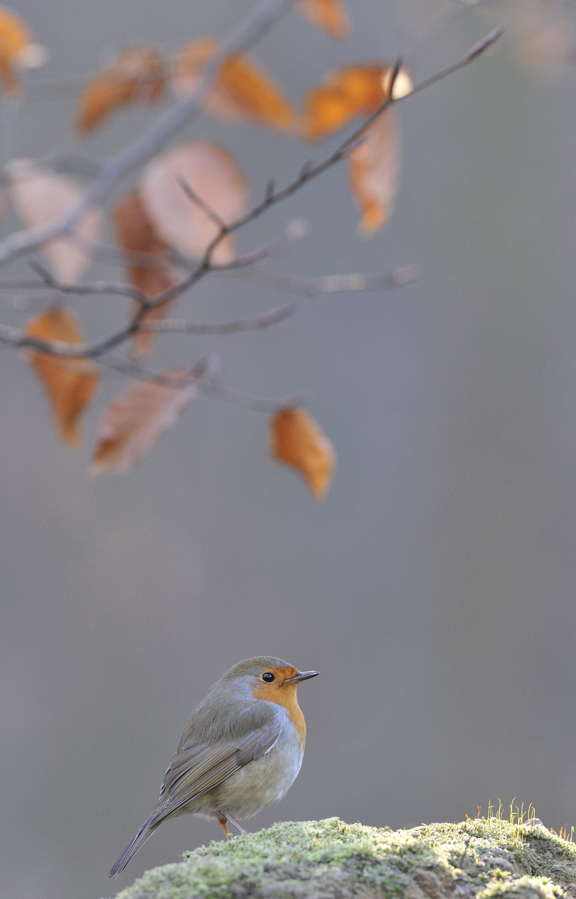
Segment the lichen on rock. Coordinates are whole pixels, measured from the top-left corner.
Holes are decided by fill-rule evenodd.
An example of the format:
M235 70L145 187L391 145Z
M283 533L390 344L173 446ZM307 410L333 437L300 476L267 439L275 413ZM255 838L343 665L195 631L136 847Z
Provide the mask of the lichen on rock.
M183 861L153 869L120 893L116 899L562 899L568 887L576 884L576 846L551 833L539 823L513 824L498 818L468 820L459 824L436 824L392 832L389 828L379 829L358 824L348 825L336 818L321 821L279 823L259 833L245 834L186 853Z

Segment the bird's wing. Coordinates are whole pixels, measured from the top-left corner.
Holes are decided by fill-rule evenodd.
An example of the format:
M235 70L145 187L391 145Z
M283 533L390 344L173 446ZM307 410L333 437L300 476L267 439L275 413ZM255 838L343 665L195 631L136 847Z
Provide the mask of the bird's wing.
M109 877L118 876L133 856L163 820L176 812L193 799L202 795L221 783L247 764L263 755L273 747L281 734L281 728L275 722L246 734L237 740L213 745L186 742L172 760L167 770L161 790L159 804L143 824L118 859L110 872Z
M263 755L272 748L280 736L281 728L275 722L249 733L243 737L230 742L213 745L188 743L184 745L179 753L174 756L166 772L160 795L160 802L156 812L158 822L177 811L190 801L206 793L224 781L245 765Z

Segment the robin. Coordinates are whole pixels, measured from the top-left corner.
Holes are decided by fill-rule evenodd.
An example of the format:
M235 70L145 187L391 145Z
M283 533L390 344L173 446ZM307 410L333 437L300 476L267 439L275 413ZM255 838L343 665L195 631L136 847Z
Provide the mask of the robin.
M278 658L259 657L240 662L230 669L213 687L188 720L174 756L164 776L158 804L111 868L109 877L117 876L164 819L187 813L217 819L228 839L228 823L243 831L237 820L251 817L286 794L301 768L307 727L297 700L297 687L300 682L318 675L317 671L301 671Z

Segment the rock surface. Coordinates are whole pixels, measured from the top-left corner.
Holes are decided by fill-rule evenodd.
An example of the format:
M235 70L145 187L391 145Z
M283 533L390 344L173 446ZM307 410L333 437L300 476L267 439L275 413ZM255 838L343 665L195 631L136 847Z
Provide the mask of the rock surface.
M356 824L350 825L334 818L320 821L275 824L271 829L202 847L184 856L184 861L153 869L118 895L118 899L353 899L503 899L561 899L576 887L576 846L545 829L538 821L515 825L498 818L468 820L459 824L433 824L396 832Z

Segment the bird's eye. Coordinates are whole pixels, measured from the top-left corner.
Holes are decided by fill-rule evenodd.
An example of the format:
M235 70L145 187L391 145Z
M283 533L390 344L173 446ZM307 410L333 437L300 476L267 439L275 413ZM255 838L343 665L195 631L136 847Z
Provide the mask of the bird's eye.
M275 675L270 672L264 672L261 676L262 680L268 683L272 683L275 679Z

